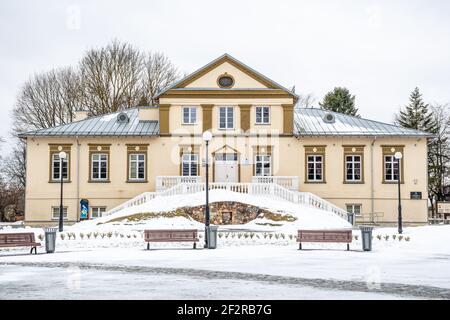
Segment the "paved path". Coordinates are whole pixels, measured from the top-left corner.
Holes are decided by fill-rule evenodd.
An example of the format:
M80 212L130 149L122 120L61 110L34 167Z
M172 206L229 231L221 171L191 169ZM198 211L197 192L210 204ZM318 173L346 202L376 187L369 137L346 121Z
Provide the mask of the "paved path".
M8 263L0 267L0 283L2 287L0 299L28 298L33 299L57 298L69 295L70 298L113 299L117 298L126 299L158 298L163 299L201 299L205 298L216 299L330 299L389 299L408 298L431 299L450 299L450 289L427 286L390 283L382 283L372 287L368 282L341 280L303 278L238 272L216 271L185 268L164 268L140 266L126 266L122 265L63 262L46 263L42 262Z

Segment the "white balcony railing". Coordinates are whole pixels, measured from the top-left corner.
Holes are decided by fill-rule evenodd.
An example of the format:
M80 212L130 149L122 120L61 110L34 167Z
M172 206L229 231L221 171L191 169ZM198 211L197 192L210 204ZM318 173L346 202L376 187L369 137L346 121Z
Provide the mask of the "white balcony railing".
M297 176L253 176L252 179L252 183L272 183L277 184L289 190L296 191L300 190L299 189L299 180Z
M179 184L184 183L188 184L191 183L200 183L202 179L201 178L200 176L157 176L156 179L156 192L158 192L166 190L171 188Z

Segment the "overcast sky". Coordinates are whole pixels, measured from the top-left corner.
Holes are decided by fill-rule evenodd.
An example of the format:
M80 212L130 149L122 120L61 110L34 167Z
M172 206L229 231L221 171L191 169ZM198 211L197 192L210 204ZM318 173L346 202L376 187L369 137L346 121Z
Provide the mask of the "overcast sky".
M296 86L296 92L302 94L312 93L320 100L326 92L337 86L346 86L356 97L356 103L363 117L392 123L394 112L407 103L409 94L418 85L428 103L450 103L450 1L285 1L281 0L265 1L228 0L224 1L153 1L110 1L62 1L40 1L2 0L0 6L0 136L7 138L11 129L10 112L21 84L35 73L63 66L76 65L86 49L106 45L112 38L126 41L143 50L164 51L182 72L191 72L226 52L286 87Z

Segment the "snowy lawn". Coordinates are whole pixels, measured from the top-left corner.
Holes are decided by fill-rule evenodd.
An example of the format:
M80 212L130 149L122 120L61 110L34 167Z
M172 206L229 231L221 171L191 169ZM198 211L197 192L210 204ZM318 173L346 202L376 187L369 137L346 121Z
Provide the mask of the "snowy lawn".
M218 241L218 248L214 250L198 249L193 251L190 244L154 244L155 250L147 251L141 234L133 225L119 224L111 227L112 236L108 237L105 229L102 236L80 239L78 226L74 226L75 239L57 239L57 253L44 255L44 248L38 249L38 255L28 255L28 249L4 249L0 251L0 298L26 297L41 298L43 293L36 292L47 286L44 282L55 284L62 281L70 281L74 277L80 281L86 297L98 292L98 298L118 298L121 292L128 292L132 282L137 290L142 290L142 295L130 294L130 298L218 298L218 293L223 293L219 298L284 298L288 299L317 298L430 298L450 298L450 231L450 226L430 226L405 228L403 236L400 241L394 227L374 229L373 252L362 252L360 237L351 244L351 252L346 252L344 244L304 244L305 250L299 251L295 239L289 237L289 231L273 228L270 239L267 232L236 232L224 231ZM167 289L175 283L183 283L184 291L172 292L165 288L160 296L151 290L163 285L158 279L168 279ZM81 293L66 287L49 291L50 295L57 298L69 290L76 299ZM112 277L111 288L102 289L101 283ZM209 288L210 295L196 292L199 287ZM28 285L37 291L25 293ZM359 230L353 230L354 237L360 234ZM56 272L54 277L47 277L52 271Z

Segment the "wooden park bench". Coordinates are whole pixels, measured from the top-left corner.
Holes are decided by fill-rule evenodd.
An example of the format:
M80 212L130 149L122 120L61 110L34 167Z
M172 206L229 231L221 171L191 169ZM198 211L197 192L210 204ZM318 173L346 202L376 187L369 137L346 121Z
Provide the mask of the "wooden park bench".
M198 230L194 229L183 229L185 230L177 229L160 229L158 230L145 230L145 242L147 242L147 250L151 249L150 248L150 242L193 242L193 248L196 249L196 242L199 242L198 235Z
M33 250L33 248L36 255L37 253L37 246L38 246L42 245L40 243L35 241L35 237L34 233L30 232L32 233L1 233L0 236L0 248L7 247L18 247L29 246L31 247L30 254L32 254Z
M342 243L347 243L347 250L349 250L349 245L352 241L352 229L342 229L340 230L298 230L297 242L299 242L299 250L302 250L302 242L309 242Z

